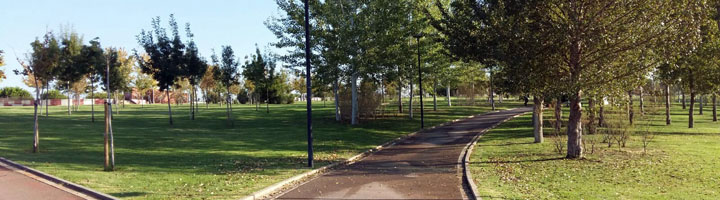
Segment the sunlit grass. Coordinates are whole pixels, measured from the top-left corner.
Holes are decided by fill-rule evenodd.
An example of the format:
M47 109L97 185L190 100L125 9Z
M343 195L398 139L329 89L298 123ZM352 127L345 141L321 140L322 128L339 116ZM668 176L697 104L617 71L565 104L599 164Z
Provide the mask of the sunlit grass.
M648 146L648 150L645 154L642 147L642 136L637 132L632 135L627 147L619 149L616 144L609 148L602 142L602 134L584 136L586 140L591 139L598 141L595 147L595 152L591 154L590 143L586 144L585 153L586 159L576 160L565 160L563 154L558 154L555 150L551 129L547 122L545 132L546 139L544 144L533 144L533 136L531 122L531 115L525 115L501 125L481 138L472 157L471 170L482 197L486 199L500 198L505 199L717 199L720 195L720 128L720 124L712 121L710 106L705 107L705 115L696 115L695 129L688 129L687 114L689 110L683 110L680 105L673 105L672 112L673 125L665 126L664 108L658 108L659 115L649 117L652 121L649 125L649 129L655 137ZM637 121L634 130L646 130L648 123L644 121ZM551 109L545 114L545 119L553 118Z
M169 126L167 116L167 105L126 105L113 120L116 152L116 172L103 172L103 135L104 127L101 107L96 107L96 123L90 123L90 109L88 105L68 116L65 107L50 107L50 117L40 117L40 153L31 154L32 138L32 107L0 107L0 156L7 158L62 178L118 197L132 199L166 199L189 198L236 199L279 181L309 170L306 166L306 122L304 101L289 105L270 105L270 114L265 113L264 107L257 111L250 105L234 105L235 126L231 129L225 122L225 107L217 105L201 106L195 121L190 120L188 105L173 105L174 126ZM376 120L364 120L360 126L352 126L334 121L334 111L330 100L325 108L322 102L314 102L313 124L316 167L344 159L392 139L419 129L419 112L414 120L410 120L403 114L394 115ZM432 111L432 101L426 101L426 127L458 118L490 111L486 103L478 101L480 106L445 106L444 98L439 98L439 111ZM499 105L499 109L521 106L520 102L509 102ZM387 112L394 112L397 107L389 106Z

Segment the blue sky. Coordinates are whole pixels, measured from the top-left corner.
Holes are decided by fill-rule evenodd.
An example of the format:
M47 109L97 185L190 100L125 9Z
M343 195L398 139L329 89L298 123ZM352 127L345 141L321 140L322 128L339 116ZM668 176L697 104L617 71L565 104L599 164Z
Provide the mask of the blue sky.
M174 14L182 30L185 23L189 22L202 55L209 60L213 47L218 53L222 45L231 45L242 62L245 56L254 53L256 44L263 49L276 39L263 23L271 16L279 16L279 11L274 0L145 0L108 1L104 0L0 0L0 50L4 50L6 65L1 68L5 70L9 78L0 83L0 87L17 86L30 89L22 83L20 76L13 75L12 70L21 68L16 59L15 55L22 57L29 52L30 43L37 37L41 37L47 30L59 31L60 26L72 25L77 33L83 34L85 43L98 36L103 46L123 47L128 50L140 49L135 37L142 29L149 30L151 26L151 19L160 15L163 25L167 25L170 14ZM184 29L180 34L184 37Z

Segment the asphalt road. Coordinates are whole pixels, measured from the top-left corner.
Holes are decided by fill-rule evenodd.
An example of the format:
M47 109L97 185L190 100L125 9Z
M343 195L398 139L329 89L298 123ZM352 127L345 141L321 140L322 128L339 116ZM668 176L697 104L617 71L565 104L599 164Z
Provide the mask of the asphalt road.
M462 182L461 165L459 158L465 146L481 131L491 127L495 124L518 114L531 111L532 107L525 107L480 115L445 126L419 133L371 155L358 162L332 170L279 195L277 199L466 199L467 195Z

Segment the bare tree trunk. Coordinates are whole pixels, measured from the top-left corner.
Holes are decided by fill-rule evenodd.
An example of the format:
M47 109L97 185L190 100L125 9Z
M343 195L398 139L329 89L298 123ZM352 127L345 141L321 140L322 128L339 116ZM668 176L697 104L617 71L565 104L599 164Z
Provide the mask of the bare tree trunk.
M409 87L409 107L408 105L409 113L409 119L413 119L413 85L411 80Z
M339 85L338 80L336 80L333 84L334 99L335 107L335 117L336 121L341 121L341 117L339 107L339 93L338 95Z
M40 102L41 101L40 96L41 87L38 87L38 82L36 79L35 83L36 87L36 99L34 103L34 128L33 133L34 131L33 144L33 153L38 153L39 151L39 131L38 110L38 102ZM46 113L47 115L47 110Z
M490 97L491 107L493 111L496 109L495 104L494 97L494 93L493 76L493 72L491 68L490 73Z
M227 123L232 127L234 125L231 120L231 116L230 103L230 97L229 91L228 93L226 99L226 107ZM229 90L230 91L229 89L228 87L228 92Z
M595 134L596 132L596 128L595 119L596 121L595 99L593 98L589 98L588 103L588 125L587 123L588 130L588 134Z
M568 138L567 145L567 158L581 158L583 153L582 140L582 126L581 121L582 113L581 102L581 98L580 91L570 97L570 115L568 120L567 131Z
M629 123L632 124L633 124L633 122L634 114L632 105L633 105L632 95L632 91L629 91L627 92L628 96L628 101L627 108Z
M598 116L599 114L598 122L598 126L600 127L604 127L605 125L604 110L604 106L605 102L603 98L601 98L601 102L599 103L599 107Z
M693 113L695 101L695 93L691 87L690 96L689 114L688 116L689 120L688 124L688 128L693 128L694 126L694 118Z
M561 130L562 126L562 103L561 98L557 98L556 101L554 110L555 122L555 130L559 132Z
M665 105L666 125L671 125L670 104L671 104L670 95L670 85L668 84L666 84L665 89Z
M717 111L716 102L717 98L716 97L716 93L713 93L712 96L712 108L713 118L713 122L717 122Z
M534 131L533 131L535 139L534 143L542 143L544 139L543 132L543 113L542 115L543 109L543 99L542 97L534 96L533 99L534 103L533 118L533 125Z
M90 78L91 82L91 100L92 98L91 107L91 120L94 124L95 121L94 114L94 106L95 102L94 91L94 82L92 78Z
M397 86L398 90L398 113L403 113L403 109L402 96L402 83L399 79Z
M433 90L433 110L436 111L437 111L437 87L438 85L437 80L435 80Z
M49 81L47 81L45 85L46 92L45 103L46 101L45 107L46 111L45 112L47 118L49 115L49 109L48 109L50 104L49 99Z
M358 116L359 112L358 103L358 91L357 84L358 74L359 73L355 72L352 74L351 81L351 88L352 92L351 97L352 104L351 113L351 125L357 125L358 123Z
M682 109L686 109L686 100L684 90L681 90L681 97L682 105Z
M703 115L704 101L704 97L705 97L704 95L700 95L699 100L699 115Z
M67 90L68 100L68 115L72 114L72 111L70 111L70 105L72 104L70 98L73 96L71 95L70 94L70 81L65 82L67 83L67 88L68 86Z
M191 114L191 120L194 120L195 118L195 95L195 87L193 84L190 96L190 100Z
M644 112L644 107L643 92L643 88L641 85L639 88L639 98L640 114L643 115L644 115L645 111Z
M446 95L447 103L448 107L451 107L452 106L451 101L450 86L446 86Z
M169 120L170 125L173 125L172 113L171 108L170 97L169 93L169 89L167 89L165 90L166 94L168 108Z

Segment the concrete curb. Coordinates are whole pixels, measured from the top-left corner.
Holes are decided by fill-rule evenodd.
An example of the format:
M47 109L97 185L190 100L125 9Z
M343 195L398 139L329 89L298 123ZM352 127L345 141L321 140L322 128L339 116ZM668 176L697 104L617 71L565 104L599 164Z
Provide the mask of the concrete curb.
M118 199L118 198L102 193L96 191L79 185L56 177L34 169L25 166L14 162L0 156L0 162L28 173L48 181L59 185L92 198L103 200L114 200Z
M439 127L450 125L460 121L495 112L500 112L498 111L492 111L484 113L468 116L464 118L457 119L411 133L397 138L349 158L343 161L330 164L292 177L272 185L264 188L245 197L241 198L241 200L248 200L269 199L288 188L289 186L293 186L297 184L321 174L330 169L340 166L352 164L380 150L393 146L398 142L413 136L424 131L427 131L435 129Z
M462 161L462 176L463 182L467 187L471 196L470 199L481 199L477 190L477 186L473 180L471 172L469 171L469 167L468 165L470 161L470 157L477 142L484 134L493 129L499 125L517 117L533 112L531 111L529 112L524 112L513 116L499 122L495 124L488 128L481 131L474 136L471 142L467 144L464 150L459 159L463 160Z

